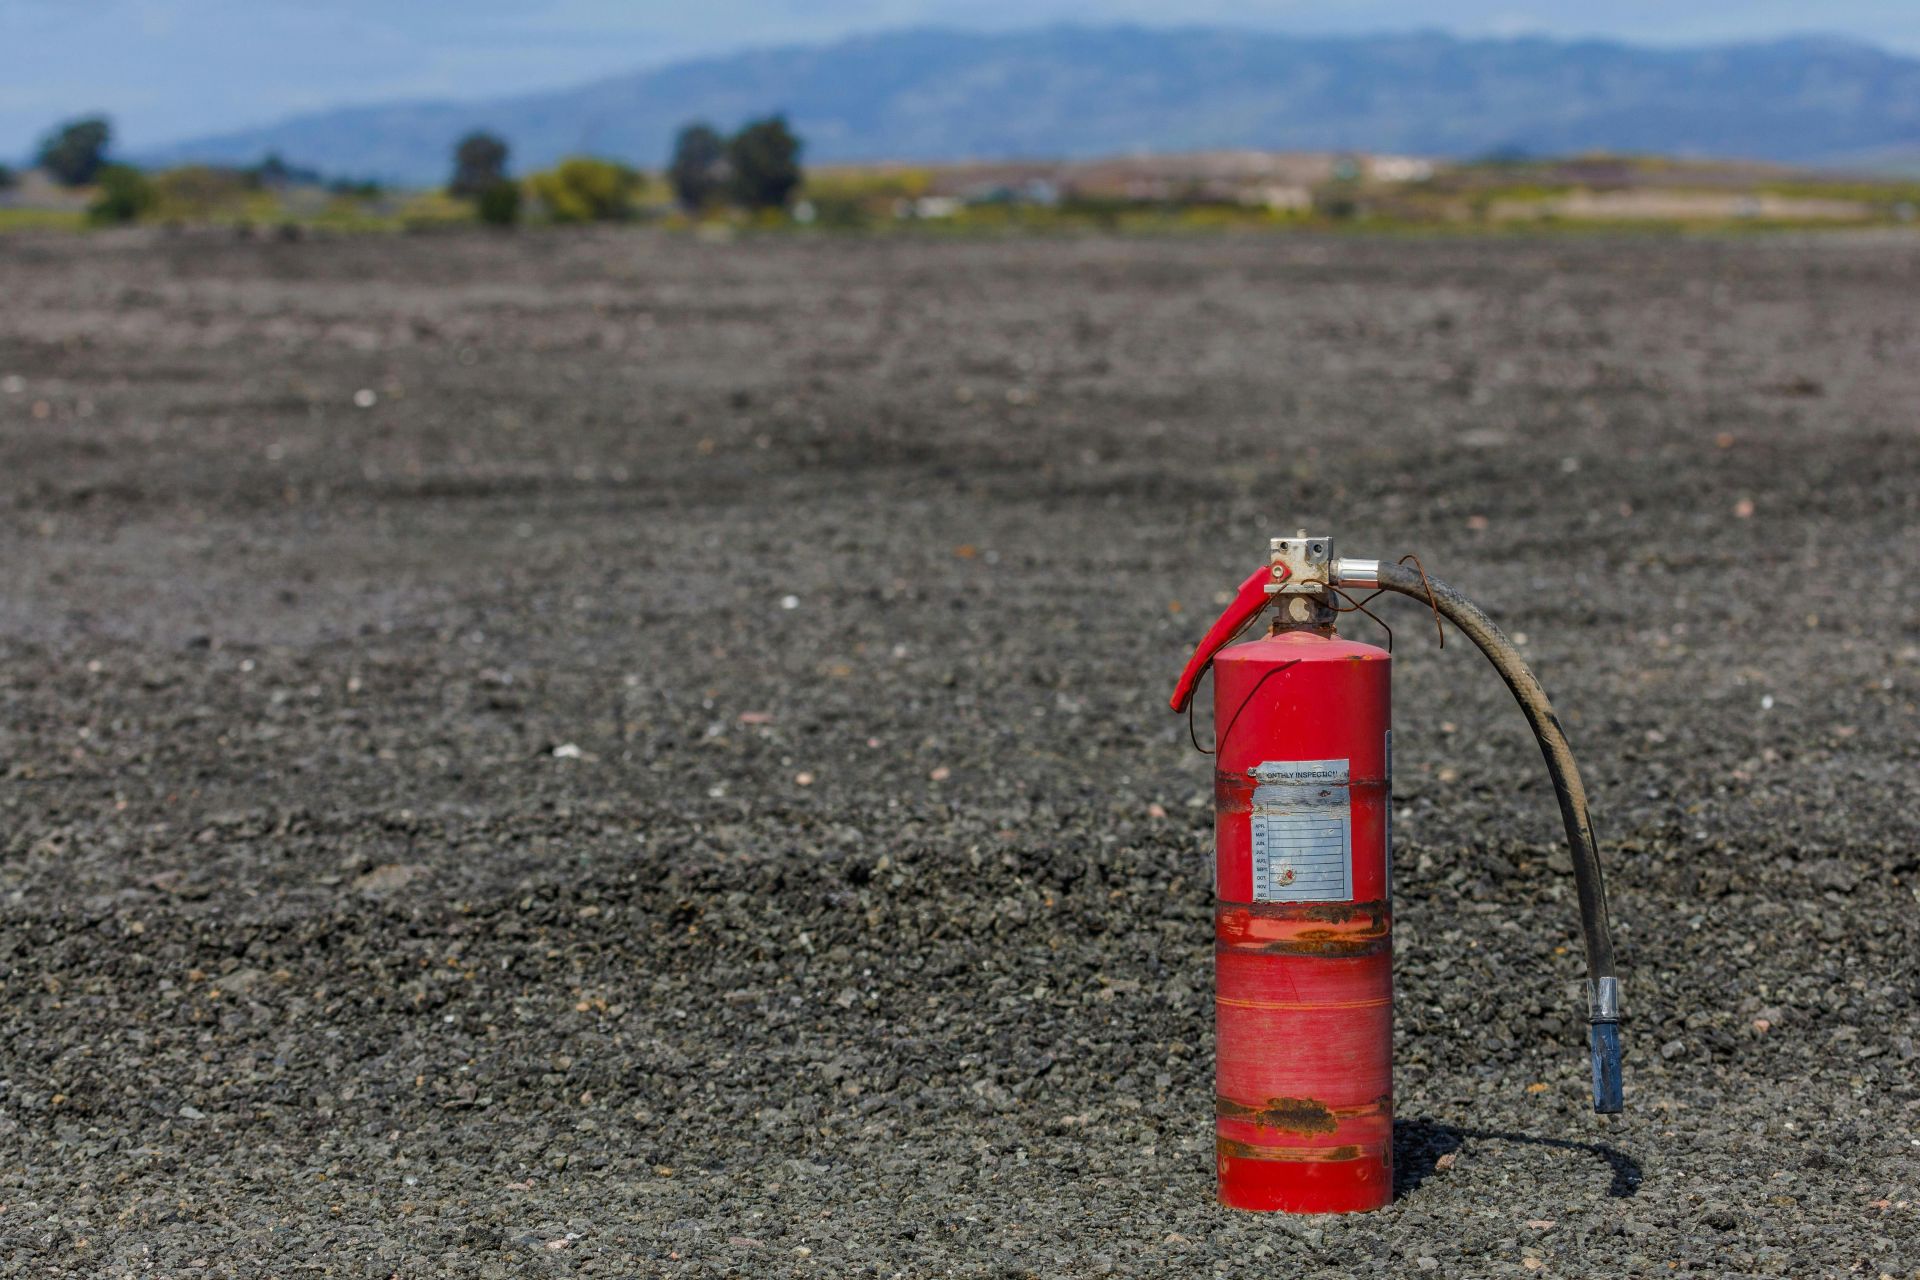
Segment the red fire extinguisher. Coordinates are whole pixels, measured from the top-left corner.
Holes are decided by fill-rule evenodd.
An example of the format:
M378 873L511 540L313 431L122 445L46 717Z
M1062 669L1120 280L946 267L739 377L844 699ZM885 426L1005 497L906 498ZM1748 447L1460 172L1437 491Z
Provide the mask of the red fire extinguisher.
M1453 623L1485 652L1527 713L1552 777L1570 842L1586 946L1594 1106L1601 1113L1621 1111L1619 992L1598 857L1578 770L1547 697L1506 636L1469 600L1416 567L1334 557L1331 538L1301 534L1272 540L1269 564L1247 578L1188 662L1170 704L1185 712L1206 669L1214 670L1216 949L1216 1140L1219 1199L1237 1209L1338 1212L1378 1208L1392 1199L1392 751L1389 652L1336 635L1338 604L1349 590L1385 590L1413 596ZM1267 635L1233 644L1269 606L1279 606Z

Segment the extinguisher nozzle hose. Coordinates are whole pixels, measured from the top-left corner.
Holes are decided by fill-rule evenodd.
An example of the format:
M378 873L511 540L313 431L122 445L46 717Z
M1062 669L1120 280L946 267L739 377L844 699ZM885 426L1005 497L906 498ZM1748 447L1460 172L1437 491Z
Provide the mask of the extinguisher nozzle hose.
M1542 751L1561 812L1569 844L1583 932L1592 1002L1590 1027L1595 1109L1603 1114L1622 1110L1622 1096L1618 985L1603 879L1583 785L1564 731L1544 690L1511 641L1477 605L1440 580L1406 565L1377 563L1377 586L1428 604L1476 644L1500 674L1523 711Z

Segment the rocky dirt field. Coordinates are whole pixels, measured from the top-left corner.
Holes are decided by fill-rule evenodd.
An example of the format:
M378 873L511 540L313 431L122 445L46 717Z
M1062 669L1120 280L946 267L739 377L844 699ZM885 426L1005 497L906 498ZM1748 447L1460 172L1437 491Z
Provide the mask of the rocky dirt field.
M1920 240L1887 239L768 239L719 244L640 232L289 240L153 233L0 241L0 1274L94 1276L1888 1276L1920 1270L1920 594ZM1414 552L1518 632L1566 718L1592 790L1626 968L1627 1113L1590 1114L1575 905L1539 755L1493 671L1407 602L1380 602L1397 635L1398 1203L1381 1213L1328 1220L1236 1215L1212 1203L1210 771L1163 700L1222 593L1303 523L1354 555Z

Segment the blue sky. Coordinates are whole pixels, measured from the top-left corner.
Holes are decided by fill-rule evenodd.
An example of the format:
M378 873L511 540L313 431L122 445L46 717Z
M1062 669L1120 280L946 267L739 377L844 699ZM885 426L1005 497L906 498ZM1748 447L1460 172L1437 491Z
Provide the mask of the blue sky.
M180 0L0 0L0 157L24 155L52 122L96 109L114 116L122 142L134 149L344 104L411 98L470 98L556 87L687 57L771 44L827 41L848 34L914 25L1001 29L1054 23L1224 24L1315 34L1435 28L1466 35L1596 35L1655 45L1754 40L1818 30L1920 55L1920 0L1828 0L1818 7L1796 0L1611 0L1604 4L1535 0L723 0Z

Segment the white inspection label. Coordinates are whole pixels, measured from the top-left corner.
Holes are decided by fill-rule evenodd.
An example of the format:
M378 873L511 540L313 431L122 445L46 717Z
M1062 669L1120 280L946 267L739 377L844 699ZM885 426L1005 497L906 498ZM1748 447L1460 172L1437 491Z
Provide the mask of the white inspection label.
M1254 901L1351 901L1353 897L1349 760L1321 761L1263 762L1253 770L1256 786L1251 799L1251 832Z

